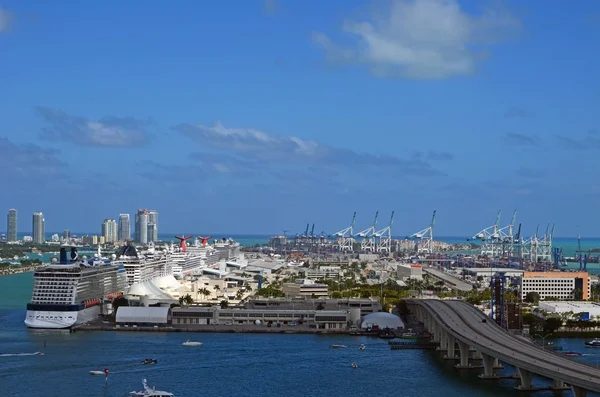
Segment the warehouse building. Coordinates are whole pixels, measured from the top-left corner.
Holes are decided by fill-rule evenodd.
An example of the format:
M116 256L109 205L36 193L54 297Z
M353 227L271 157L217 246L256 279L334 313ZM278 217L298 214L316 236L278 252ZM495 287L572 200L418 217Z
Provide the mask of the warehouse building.
M120 306L117 310L115 320L116 324L120 326L165 326L170 323L171 311L170 307L144 307L138 306L134 307L128 306Z

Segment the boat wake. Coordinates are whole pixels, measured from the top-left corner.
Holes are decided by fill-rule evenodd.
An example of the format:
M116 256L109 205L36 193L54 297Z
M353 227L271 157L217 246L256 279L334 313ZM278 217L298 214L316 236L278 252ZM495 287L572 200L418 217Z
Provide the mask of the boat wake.
M40 356L45 354L41 352L35 352L33 353L0 353L0 357L7 357L26 356Z

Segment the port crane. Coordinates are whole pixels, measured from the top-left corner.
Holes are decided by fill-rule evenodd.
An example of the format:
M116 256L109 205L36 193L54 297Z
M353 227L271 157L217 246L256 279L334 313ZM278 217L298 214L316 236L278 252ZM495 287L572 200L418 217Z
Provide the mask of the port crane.
M434 210L430 224L427 228L417 232L408 237L410 239L418 239L417 248L417 253L429 254L434 252L434 243L433 234L436 214L436 210Z
M374 235L376 231L377 220L379 211L377 211L375 215L374 221L372 225L368 228L358 233L356 236L361 238L361 251L365 252L369 251L370 252L375 252L376 248L375 238Z
M375 232L373 235L375 239L376 243L376 251L384 253L390 253L392 246L392 227L394 216L394 212L392 210L390 220L388 226L380 230Z
M354 248L353 246L355 241L354 234L354 229L356 216L356 212L354 212L352 220L350 226L337 232L333 235L336 239L336 244L341 252L347 252L345 251L353 252Z

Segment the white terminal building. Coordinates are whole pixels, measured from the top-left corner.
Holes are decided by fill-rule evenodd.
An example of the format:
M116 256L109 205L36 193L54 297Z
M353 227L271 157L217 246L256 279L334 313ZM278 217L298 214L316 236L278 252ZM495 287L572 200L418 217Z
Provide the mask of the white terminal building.
M580 301L540 301L538 305L539 309L547 312L560 314L565 313L571 313L575 314L584 313L588 313L590 319L600 317L600 304L592 302Z

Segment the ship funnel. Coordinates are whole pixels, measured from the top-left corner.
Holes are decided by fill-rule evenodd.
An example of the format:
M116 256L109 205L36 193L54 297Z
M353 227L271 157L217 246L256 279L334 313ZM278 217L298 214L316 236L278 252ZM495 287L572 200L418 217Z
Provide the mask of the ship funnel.
M67 256L67 252L65 247L61 247L60 250L60 263L63 264L67 264L68 261Z
M77 248L76 247L72 247L70 253L71 260L73 261L77 260L78 256Z

